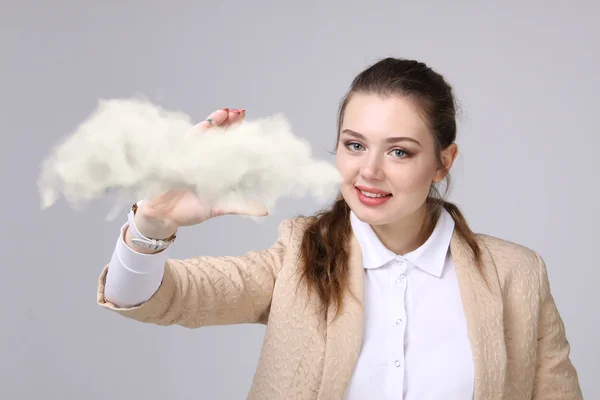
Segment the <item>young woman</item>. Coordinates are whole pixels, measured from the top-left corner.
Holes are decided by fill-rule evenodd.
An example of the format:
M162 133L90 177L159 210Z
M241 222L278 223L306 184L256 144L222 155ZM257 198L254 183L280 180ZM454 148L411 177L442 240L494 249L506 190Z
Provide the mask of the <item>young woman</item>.
M577 373L571 363L565 329L550 292L544 261L534 250L501 239L472 232L457 206L443 200L438 186L449 179L449 171L457 155L455 106L452 89L443 77L419 61L386 58L367 68L356 77L339 110L335 163L343 178L339 197L331 207L315 216L286 219L280 225L278 239L270 248L249 252L239 257L196 257L182 260L168 259L166 250L179 226L195 225L218 215L252 213L242 209L226 209L208 206L190 192L170 192L134 205L122 230L112 259L99 277L98 304L131 319L162 325L177 324L189 327L255 322L268 325L249 399L581 399ZM195 128L199 131L243 121L244 110L217 110Z

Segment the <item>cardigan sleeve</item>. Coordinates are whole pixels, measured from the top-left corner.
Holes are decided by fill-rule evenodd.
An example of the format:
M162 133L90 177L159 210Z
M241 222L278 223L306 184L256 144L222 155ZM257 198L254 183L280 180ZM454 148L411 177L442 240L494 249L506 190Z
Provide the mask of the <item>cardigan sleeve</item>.
M268 248L257 251L251 251L237 257L229 256L218 257L208 256L200 256L187 259L167 259L164 265L164 272L160 285L154 294L146 301L135 306L121 307L108 301L105 297L105 285L107 272L110 264L105 266L98 279L97 296L97 304L121 315L138 321L160 325L178 325L189 328L195 328L203 326L236 324L243 323L266 323L276 278L289 251L291 238L295 233L294 219L286 219L279 224L277 241Z
M536 253L538 262L540 282L540 305L538 327L538 338L535 381L532 399L549 400L582 399L582 393L580 387L577 373L570 360L570 346L566 336L565 327L550 290L550 286L545 263L538 253Z

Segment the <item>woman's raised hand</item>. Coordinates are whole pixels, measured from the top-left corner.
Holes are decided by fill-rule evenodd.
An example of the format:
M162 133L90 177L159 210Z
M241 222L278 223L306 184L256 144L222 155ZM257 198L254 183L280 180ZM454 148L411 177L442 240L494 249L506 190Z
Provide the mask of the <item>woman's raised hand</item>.
M169 191L147 200L141 202L136 213L135 220L136 227L144 236L157 239L167 238L177 231L178 227L195 225L217 216L232 214L254 216L267 216L267 211L261 204L248 203L242 206L234 207L225 207L208 203L191 191ZM224 127L243 122L245 118L245 110L229 109L225 108L212 112L207 119L195 125L188 134L201 134L215 126Z

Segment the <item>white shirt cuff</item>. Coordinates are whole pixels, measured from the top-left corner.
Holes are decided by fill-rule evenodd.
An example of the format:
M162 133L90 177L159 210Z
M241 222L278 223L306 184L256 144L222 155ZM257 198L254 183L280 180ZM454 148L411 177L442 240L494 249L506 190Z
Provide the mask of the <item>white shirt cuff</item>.
M135 251L126 244L124 239L125 231L129 224L125 223L121 228L119 238L115 249L121 264L131 271L136 273L143 274L152 273L158 270L163 270L170 247L167 248L160 252L152 254L145 254Z
M142 254L130 248L124 241L124 234L128 224L124 224L121 228L119 237L110 262L106 278L104 295L106 300L120 307L130 307L138 305L148 300L154 294L161 284L164 273L164 267L168 257L169 248L154 254Z

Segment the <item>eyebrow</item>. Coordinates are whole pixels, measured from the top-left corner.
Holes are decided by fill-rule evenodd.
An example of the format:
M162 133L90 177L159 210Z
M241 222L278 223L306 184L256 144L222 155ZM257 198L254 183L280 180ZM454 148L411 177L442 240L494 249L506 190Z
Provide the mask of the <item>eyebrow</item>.
M412 138L408 137L391 137L386 139L386 143L394 143L404 141L408 141L413 142L419 145L422 145L418 141ZM367 141L367 138L363 135L359 133L349 129L344 129L341 134L346 134L362 140Z

